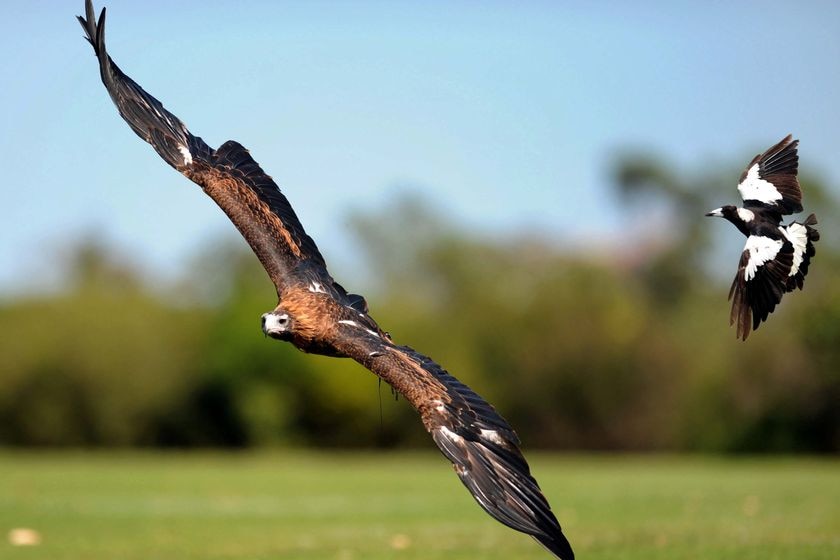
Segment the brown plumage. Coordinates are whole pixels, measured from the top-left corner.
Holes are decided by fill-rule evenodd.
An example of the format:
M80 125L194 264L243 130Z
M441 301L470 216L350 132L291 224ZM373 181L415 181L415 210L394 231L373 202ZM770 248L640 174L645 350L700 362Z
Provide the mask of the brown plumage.
M119 69L106 52L104 38L105 8L97 21L91 1L86 1L86 16L78 18L98 58L101 78L124 120L142 138L147 141L168 164L199 185L229 217L256 254L276 288L279 301L274 310L262 316L263 331L272 338L288 341L303 351L354 359L391 385L419 412L424 425L481 507L500 522L532 536L560 559L573 560L574 554L520 451L517 435L493 407L430 359L405 346L396 345L369 315L365 298L345 291L328 273L325 262L312 239L307 235L284 194L241 145L230 140L215 150L187 130L186 126Z

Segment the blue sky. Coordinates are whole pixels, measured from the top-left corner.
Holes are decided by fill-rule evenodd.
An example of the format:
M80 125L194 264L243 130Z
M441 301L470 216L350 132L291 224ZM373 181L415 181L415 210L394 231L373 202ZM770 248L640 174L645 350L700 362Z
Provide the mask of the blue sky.
M468 227L487 232L540 231L566 245L608 244L641 219L640 208L624 209L612 198L608 164L617 150L632 147L660 153L685 169L700 170L707 164L741 165L790 131L801 139L801 166L840 185L840 100L840 2L510 2L134 2L108 1L108 50L120 67L214 147L231 138L241 142L281 186L329 262L347 259L350 211L384 208L397 192L412 188ZM4 219L0 223L0 294L35 288L49 281L54 261L78 238L95 232L132 251L145 267L163 276L177 275L189 254L234 231L224 215L194 185L171 169L122 122L99 80L94 56L73 16L83 11L82 0L51 2L3 2L0 69L0 150L3 160Z

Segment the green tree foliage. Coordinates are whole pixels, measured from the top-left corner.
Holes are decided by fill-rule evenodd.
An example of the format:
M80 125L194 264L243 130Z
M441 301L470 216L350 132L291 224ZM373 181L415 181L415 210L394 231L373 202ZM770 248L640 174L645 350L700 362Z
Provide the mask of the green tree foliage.
M656 252L634 272L646 287L645 291L669 309L658 307L658 318L676 326L703 327L693 336L682 336L673 342L683 347L681 361L688 382L681 389L683 405L678 443L683 447L717 450L774 451L824 451L840 449L840 378L837 357L829 348L830 331L837 327L839 300L832 279L838 272L837 232L835 228L840 208L828 185L808 173L799 174L808 212L815 212L820 220L821 241L817 245L817 256L804 293L788 296L768 323L746 344L713 341L708 335L722 333L720 299L734 271L744 238L726 223L720 245L734 247L723 258L713 251L710 223L702 215L706 210L740 201L733 182L740 169L716 166L724 171L717 175L679 173L657 158L636 154L617 159L614 170L617 187L627 202L663 204L670 219L661 224L669 237L669 245ZM710 276L699 273L711 262L726 273ZM704 355L692 355L692 348Z
M819 213L823 236L805 291L790 296L759 331L742 344L728 327L727 288L736 264L741 235L703 217L704 212L737 197L730 180L705 176L690 180L653 158L633 156L615 162L617 190L631 208L654 201L670 242L637 240L641 246L635 255L575 252L539 237L524 235L501 239L460 231L446 216L415 198L403 198L381 211L355 215L351 224L365 256L369 290L358 289L361 271L333 271L346 285L366 294L374 317L400 342L429 355L495 405L519 431L528 448L822 452L840 451L840 290L832 280L840 266L840 259L831 242L838 209L828 190L814 178L804 178L808 207ZM243 241L208 247L177 285L154 291L144 277L96 242L81 245L68 268L63 292L0 302L0 443L20 445L76 445L243 446L266 445L369 446L428 445L428 438L410 407L354 362L307 355L261 335L258 317L276 301L273 286Z
M202 373L193 366L201 348L197 342L205 336L204 321L207 314L204 310L175 308L145 288L137 272L108 258L104 249L96 244L87 244L79 249L67 273L66 290L57 296L33 297L4 304L0 309L0 440L9 443L41 445L141 444L149 437L147 420L169 406L173 397Z

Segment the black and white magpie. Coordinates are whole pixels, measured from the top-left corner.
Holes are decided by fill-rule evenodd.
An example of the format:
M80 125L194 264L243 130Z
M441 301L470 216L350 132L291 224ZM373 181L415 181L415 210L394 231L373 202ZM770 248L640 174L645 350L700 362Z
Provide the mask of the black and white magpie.
M802 288L811 259L815 253L813 243L819 240L819 233L813 226L818 222L812 213L801 223L794 221L787 226L781 225L782 216L802 212L801 189L797 178L798 166L798 142L789 135L780 142L754 158L740 177L738 189L744 202L743 208L727 205L709 212L705 216L722 217L734 224L747 238L735 278L730 289L729 297L732 301L730 324L736 324L736 335L743 340L764 321L780 301L784 293Z

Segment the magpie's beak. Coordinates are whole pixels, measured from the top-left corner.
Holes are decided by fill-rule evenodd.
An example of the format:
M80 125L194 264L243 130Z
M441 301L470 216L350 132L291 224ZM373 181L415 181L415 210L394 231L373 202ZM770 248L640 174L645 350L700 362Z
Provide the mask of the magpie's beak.
M723 216L721 207L717 209L713 210L705 214L706 217L721 217Z

